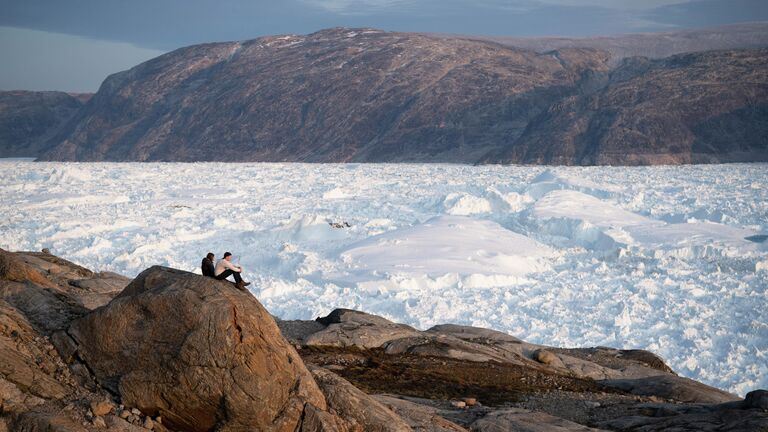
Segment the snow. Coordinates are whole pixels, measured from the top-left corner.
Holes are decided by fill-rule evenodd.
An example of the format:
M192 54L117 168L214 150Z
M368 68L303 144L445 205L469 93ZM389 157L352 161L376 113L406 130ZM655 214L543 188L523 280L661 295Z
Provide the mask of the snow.
M631 248L639 253L649 252L652 257L671 255L679 257L698 258L720 256L738 257L753 254L766 249L748 238L759 234L755 231L707 221L700 222L693 218L687 223L666 223L625 210L618 206L592 196L574 190L554 190L544 195L532 205L532 215L538 221L539 231L564 237L581 246L594 249L606 249ZM700 214L702 210L696 210L692 214Z
M543 195L533 206L533 214L539 218L562 218L582 220L603 228L622 227L637 225L654 225L660 223L623 209L618 206L581 192L570 190L556 190Z
M452 215L459 215L466 216L476 214L488 213L492 211L492 207L490 202L487 199L465 194L454 194L456 193L447 195L444 201L445 209L445 213Z
M542 172L532 180L526 189L526 193L533 198L537 199L549 192L554 190L567 189L586 192L599 197L608 197L621 190L620 188L614 185L594 182L593 180L577 176L565 171L557 172L549 169Z
M357 308L421 328L448 322L494 328L535 343L563 346L608 346L649 349L663 356L678 373L739 394L768 386L768 244L761 235L768 234L768 164L655 167L546 167L385 164L309 165L305 164L37 163L25 160L0 160L2 217L0 247L12 250L38 250L45 247L88 268L133 276L151 265L160 264L196 271L204 253L232 251L253 283L252 291L272 313L284 318L312 319L337 307Z
M347 270L358 278L361 271L371 272L373 276L381 274L392 275L424 275L436 277L448 274L456 274L461 276L482 275L521 275L544 270L547 264L542 258L555 256L551 248L525 236L505 229L495 222L455 216L438 216L420 224L378 235L354 244L341 253L342 262L349 263ZM479 279L475 277L475 286Z

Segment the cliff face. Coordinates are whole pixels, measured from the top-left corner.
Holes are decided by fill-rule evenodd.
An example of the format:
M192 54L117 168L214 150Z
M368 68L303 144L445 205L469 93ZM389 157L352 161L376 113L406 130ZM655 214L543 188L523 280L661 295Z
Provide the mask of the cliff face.
M0 157L36 157L44 147L45 143L59 127L68 121L83 104L82 95L73 96L62 92L1 91L0 96Z
M593 165L616 164L639 165L755 161L768 161L768 50L726 51L688 54L652 61L640 58L626 59L610 76L608 85L594 92L566 98L532 121L519 139L501 152L487 157L486 162L552 163Z
M768 50L741 50L690 54L656 60L631 57L613 69L609 52L587 48L568 48L543 54L484 41L359 29L331 29L305 36L268 37L242 42L207 44L183 48L109 77L95 96L51 139L42 159L93 161L200 161L410 162L608 164L641 164L768 160L765 124Z

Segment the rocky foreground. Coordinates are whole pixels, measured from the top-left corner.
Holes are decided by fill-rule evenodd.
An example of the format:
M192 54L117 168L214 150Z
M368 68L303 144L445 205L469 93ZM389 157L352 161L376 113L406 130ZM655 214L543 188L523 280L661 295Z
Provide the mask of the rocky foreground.
M636 431L768 431L768 391L753 391L745 399L676 375L658 356L646 351L605 348L564 349L533 345L494 330L446 324L422 331L358 311L339 309L314 321L282 321L274 319L251 294L237 290L232 284L169 268L153 266L133 280L111 273L96 273L47 253L0 251L0 431L268 431L578 431L601 430Z

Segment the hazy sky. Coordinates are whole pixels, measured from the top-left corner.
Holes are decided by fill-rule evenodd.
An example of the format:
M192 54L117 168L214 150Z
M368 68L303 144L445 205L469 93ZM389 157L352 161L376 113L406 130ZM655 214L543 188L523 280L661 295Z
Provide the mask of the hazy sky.
M336 26L381 28L387 30L518 36L570 35L575 36L668 30L742 22L768 20L768 0L319 0L4 0L0 2L0 90L18 89L93 92L108 74L120 71L174 48L201 42L248 39L269 34L305 33Z

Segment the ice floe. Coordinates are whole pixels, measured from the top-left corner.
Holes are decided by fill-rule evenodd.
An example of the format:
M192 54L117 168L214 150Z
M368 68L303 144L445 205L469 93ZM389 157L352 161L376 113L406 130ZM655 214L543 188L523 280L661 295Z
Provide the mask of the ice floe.
M358 273L364 271L374 274L421 274L434 277L450 274L465 276L478 274L487 275L523 275L549 268L546 258L556 256L553 249L521 234L503 228L495 222L458 216L438 216L418 225L377 235L352 245L341 253L342 260L348 264L349 271Z

